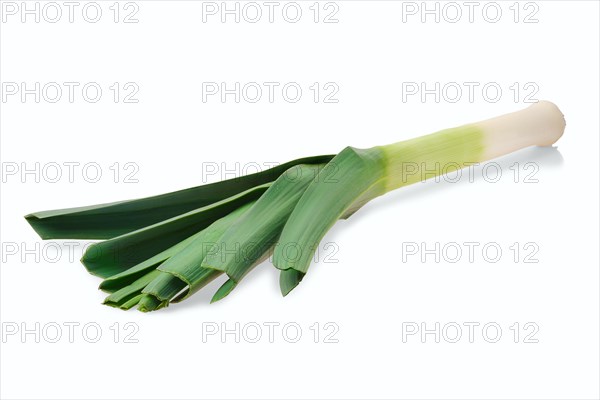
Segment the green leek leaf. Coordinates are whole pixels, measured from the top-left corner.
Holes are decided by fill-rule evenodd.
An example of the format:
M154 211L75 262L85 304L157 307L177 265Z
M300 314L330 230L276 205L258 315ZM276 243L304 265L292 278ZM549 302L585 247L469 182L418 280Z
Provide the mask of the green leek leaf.
M108 239L128 233L193 210L204 207L231 197L257 186L276 180L278 176L291 167L300 164L320 164L328 162L333 156L329 155L323 155L298 159L279 165L264 171L209 184L150 197L82 207L37 212L28 214L25 218L42 239Z
M238 283L274 245L294 208L306 189L317 176L320 166L310 165L299 165L291 168L279 177L272 185L257 201L247 213L239 219L224 233L214 251L209 252L202 263L202 267L218 270L226 273L230 279Z
M139 263L153 256L204 229L216 220L229 214L235 210L259 197L272 183L268 183L253 188L226 199L210 205L108 240L90 246L86 251L81 261L91 274L106 278L122 272Z

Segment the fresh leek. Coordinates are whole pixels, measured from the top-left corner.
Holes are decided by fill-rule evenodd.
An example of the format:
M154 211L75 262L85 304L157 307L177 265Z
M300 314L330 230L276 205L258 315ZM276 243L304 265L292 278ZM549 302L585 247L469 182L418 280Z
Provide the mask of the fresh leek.
M370 200L401 187L447 173L533 145L546 146L553 144L561 137L565 127L563 115L553 103L543 101L517 112L480 122L441 131L425 136L384 146L362 149L347 147L335 156L321 156L298 159L261 173L149 198L94 206L29 214L26 219L43 239L56 238L109 239L89 247L82 260L89 272L104 278L99 288L109 293L104 304L123 309L135 307L142 311L153 311L185 299L224 273L227 279L213 296L213 302L226 297L254 267L273 254L273 263L280 271L280 290L285 296L301 282L308 270L316 248L329 229L340 219L348 218Z

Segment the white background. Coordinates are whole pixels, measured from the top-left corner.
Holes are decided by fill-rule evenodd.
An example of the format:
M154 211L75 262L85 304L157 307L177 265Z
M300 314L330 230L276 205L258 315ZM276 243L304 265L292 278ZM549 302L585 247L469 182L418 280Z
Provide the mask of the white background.
M103 174L98 183L88 183L78 168L72 184L65 176L56 183L30 175L4 175L1 194L1 317L3 328L63 325L63 337L56 343L31 335L3 335L1 346L1 397L13 398L599 398L598 137L599 6L595 1L521 3L516 24L513 2L499 2L503 14L495 24L483 19L481 2L470 23L464 3L458 2L464 16L455 23L442 19L403 14L403 2L338 1L337 23L313 23L312 2L303 2L300 23L285 22L278 7L274 22L220 22L218 14L203 22L202 2L136 1L138 23L113 22L112 2L100 2L104 14L98 23L87 23L76 8L73 24L66 17L56 23L4 14L1 29L0 80L15 83L96 82L104 89L100 102L88 103L77 90L73 104L64 97L56 103L15 95L1 101L1 155L3 169L70 162L99 163ZM202 169L213 162L230 169L250 163L281 162L301 156L339 152L346 145L369 148L523 108L528 81L539 89L533 98L553 100L565 114L568 128L555 149L528 149L497 161L504 175L496 184L476 168L474 182L430 182L393 192L368 204L348 221L338 223L323 240L334 244L336 264L319 259L300 286L285 299L279 295L277 272L266 263L254 271L224 302L207 304L221 280L184 303L153 313L125 312L100 305L104 295L95 289L100 282L79 264L80 246L72 263L64 246L56 263L35 246L45 246L21 216L30 212L148 196L220 179L219 173L204 180ZM202 102L202 82L297 82L304 90L300 102L288 103L276 92L275 102L220 101L216 95ZM472 264L466 255L457 263L403 254L409 241L427 245L472 242L497 244L504 252L498 263L486 262L479 249ZM403 82L479 83L472 102L465 92L458 102L411 95L403 102ZM271 344L265 327L259 343L215 335L202 340L203 325L280 322ZM455 322L464 327L460 341L451 344L452 330L437 343L433 335L403 337L403 328L410 322L433 328ZM337 103L314 102L309 88L314 82L338 84ZM137 83L139 103L113 102L112 83ZM115 163L136 163L138 183L127 183L108 168ZM525 263L523 248L515 263L510 245L537 244L536 263ZM279 328L290 321L300 325L303 335L297 343L288 343ZM80 326L94 322L102 328L103 336L97 343L87 343ZM492 81L504 90L496 103L482 96L480 87ZM502 338L489 344L480 327L493 322L502 328ZM324 343L324 323L337 324L336 343ZM123 343L127 321L137 324L136 343ZM536 183L524 183L527 161L537 166ZM539 329L532 338L538 343L524 343L527 322ZM69 344L65 322L81 323ZM464 323L479 322L472 344ZM524 23L525 16L534 10L537 23ZM320 323L318 344L309 327ZM114 344L114 323L119 323L120 336ZM515 183L513 163L517 162L521 173ZM520 336L515 344L514 323L519 323ZM517 97L511 87L516 81L522 90Z

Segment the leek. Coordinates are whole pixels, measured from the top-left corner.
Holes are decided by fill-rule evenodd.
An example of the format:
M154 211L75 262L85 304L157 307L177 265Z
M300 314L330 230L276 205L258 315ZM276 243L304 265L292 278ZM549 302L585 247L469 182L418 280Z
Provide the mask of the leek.
M565 127L564 116L553 103L542 101L523 110L484 121L444 130L418 138L367 149L348 147L335 156L319 156L295 160L259 174L148 198L80 208L33 213L25 217L43 239L52 238L109 239L91 246L81 260L89 272L105 279L99 288L109 293L104 304L123 309L137 308L142 311L153 311L185 299L221 275L228 278L216 292L210 302L218 301L229 295L250 271L272 254L275 267L280 271L280 290L285 296L300 283L308 271L316 248L329 229L340 219L348 218L369 201L398 188L504 155L525 147L553 145L561 136Z

